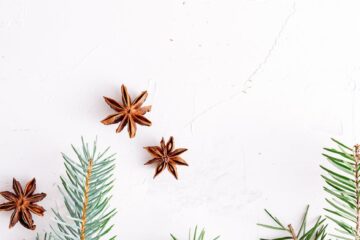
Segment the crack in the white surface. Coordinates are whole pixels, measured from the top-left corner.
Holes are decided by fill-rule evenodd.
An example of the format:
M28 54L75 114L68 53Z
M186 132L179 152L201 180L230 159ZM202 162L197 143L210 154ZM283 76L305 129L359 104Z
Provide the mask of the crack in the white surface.
M293 4L292 9L283 22L280 29L273 42L265 57L256 67L251 73L247 79L242 85L242 86L241 90L236 92L230 96L215 103L209 106L199 113L194 116L185 126L190 126L192 132L193 124L193 123L201 117L217 107L222 104L233 99L235 97L241 93L247 93L247 90L251 88L253 81L255 77L269 60L272 54L278 45L279 40L283 34L284 31L289 22L292 17L296 12L296 1L294 1Z
M196 103L195 98L193 98L192 105L193 109L193 113L195 113L196 109ZM190 130L192 137L194 134L193 125L194 124L190 123Z
M221 101L220 101L208 107L199 113L195 115L196 116L192 118L191 121L186 124L186 126L189 126L190 125L192 131L193 127L193 123L198 119L213 109L225 102L227 100L223 100Z
M157 91L157 82L151 79L148 80L147 89L152 89L152 98L154 99L156 97Z
M90 57L95 50L97 50L100 45L100 43L99 43L88 51L86 52L88 53L84 54L76 64L74 64L70 71L71 72L75 70Z
M247 79L243 84L243 88L241 92L246 93L247 90L250 89L254 78L257 74L263 67L267 63L273 52L276 48L278 44L279 40L282 35L292 16L295 14L296 10L296 3L294 0L293 5L293 6L291 11L286 18L281 26L280 30L276 36L276 37L267 53L264 58L251 73ZM232 97L236 96L239 93L235 93Z

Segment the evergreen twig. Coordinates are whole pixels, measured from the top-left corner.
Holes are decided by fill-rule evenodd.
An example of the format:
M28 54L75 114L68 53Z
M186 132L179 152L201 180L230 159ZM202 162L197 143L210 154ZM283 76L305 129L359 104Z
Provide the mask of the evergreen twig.
M327 152L322 155L334 166L332 168L321 166L321 168L326 172L322 176L325 182L324 190L332 197L325 199L329 206L325 210L329 213L326 217L334 222L337 226L337 230L338 234L333 236L339 239L350 240L360 240L360 145L356 145L352 148L334 139L331 139L337 144L337 148L323 148Z
M278 240L282 239L301 240L324 240L326 236L326 231L327 225L324 224L325 218L319 217L314 225L307 231L307 218L308 214L309 206L307 206L305 213L302 219L301 225L298 232L295 231L292 224L288 224L287 227L277 218L272 215L269 211L265 209L265 211L271 219L273 223L272 225L266 224L258 224L259 226L270 229L278 231L283 236L279 237L270 239L266 238L259 238L262 240Z
M106 238L110 240L114 240L115 236L110 237L108 236L113 226L110 221L116 213L116 209L110 209L109 204L111 197L110 193L113 187L113 172L115 167L114 160L115 162L114 154L107 156L108 148L102 153L97 153L96 140L91 151L88 145L82 138L82 148L79 150L72 146L78 161L73 160L63 153L64 164L66 171L66 176L61 178L62 185L59 189L63 196L64 202L67 211L66 215L52 208L55 218L55 226L51 226L51 233L47 233L43 236L38 235L36 240L73 240L77 239L84 240L101 240Z
M188 239L191 240L205 240L205 231L203 228L200 232L200 234L198 234L198 228L196 225L194 232L193 234L190 228L189 232L189 236ZM178 238L177 238L172 234L170 234L172 240L178 240ZM221 237L219 236L218 236L211 240L217 240Z

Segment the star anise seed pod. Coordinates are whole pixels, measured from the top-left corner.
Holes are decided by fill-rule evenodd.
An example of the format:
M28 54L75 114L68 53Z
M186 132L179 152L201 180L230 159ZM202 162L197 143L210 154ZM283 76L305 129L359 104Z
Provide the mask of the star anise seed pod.
M122 98L122 104L108 97L104 97L105 101L112 109L116 111L116 113L110 115L100 122L106 125L115 124L120 123L116 131L118 133L122 131L127 124L128 126L128 130L130 138L135 137L136 133L136 123L142 125L147 126L151 126L151 122L144 116L146 113L151 111L151 106L146 106L142 107L142 105L145 101L148 95L147 91L143 91L139 96L132 101L126 87L123 85L121 86Z
M37 204L36 203L42 200L46 197L45 193L34 194L36 187L36 182L35 178L26 184L24 191L19 182L13 177L13 187L14 193L7 191L0 192L0 195L10 202L0 204L0 211L10 211L14 210L10 220L9 229L16 225L17 222L19 222L27 229L33 230L37 227L34 224L31 213L33 213L40 216L44 216L45 209Z
M145 163L145 165L152 164L156 163L157 165L155 173L154 178L163 171L163 170L167 168L170 173L177 179L178 179L177 167L176 165L183 165L188 166L188 165L185 160L180 157L180 155L186 151L188 150L184 148L182 148L174 149L174 138L170 137L169 141L165 144L164 138L163 137L160 143L160 146L154 146L144 147L153 157L154 158Z

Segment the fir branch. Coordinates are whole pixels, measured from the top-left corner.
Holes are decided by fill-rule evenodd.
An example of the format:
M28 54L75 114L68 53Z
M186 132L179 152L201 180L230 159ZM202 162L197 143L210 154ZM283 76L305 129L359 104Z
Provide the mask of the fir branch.
M331 220L339 227L337 230L340 235L332 235L337 238L355 240L360 240L360 145L356 145L352 148L351 148L336 140L332 139L337 145L337 148L323 148L327 152L322 155L334 166L331 168L320 166L326 172L322 176L325 182L324 190L332 197L326 200L330 207L324 209L330 214L326 217Z
M266 214L270 217L273 222L271 225L267 224L258 224L258 226L274 230L281 232L283 236L271 239L263 238L259 238L262 240L278 240L282 239L301 240L324 240L326 236L326 231L327 225L324 225L325 218L319 217L314 225L308 230L306 229L309 206L307 206L305 213L302 219L301 225L298 232L295 231L292 224L288 224L287 227L277 218L272 215L269 211L265 209Z
M200 234L198 234L198 227L196 226L193 235L191 229L189 231L189 238L187 239L192 240L205 240L205 229L202 229L200 232ZM177 238L172 234L170 234L171 238L171 240L178 240L178 238ZM219 236L218 236L211 240L217 240L221 237Z
M73 160L63 153L64 164L66 171L66 176L60 178L63 185L59 189L63 196L65 207L68 213L64 214L52 208L55 218L56 226L51 226L52 232L44 235L41 239L46 240L73 240L77 239L84 240L99 240L106 239L114 240L116 236L108 237L109 233L113 227L110 223L110 221L116 213L116 209L110 209L109 204L111 197L110 193L113 187L113 172L115 167L114 160L115 162L114 154L106 156L108 149L101 153L97 153L96 142L95 141L91 152L88 145L82 138L82 146L80 150L72 146L78 161ZM40 240L39 234L35 240Z

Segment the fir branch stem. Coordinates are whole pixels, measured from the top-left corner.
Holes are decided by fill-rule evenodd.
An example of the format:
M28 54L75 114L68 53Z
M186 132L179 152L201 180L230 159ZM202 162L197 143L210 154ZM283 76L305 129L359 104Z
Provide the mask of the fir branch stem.
M294 230L294 229L290 223L288 226L288 228L290 233L293 240L298 240L298 239Z
M88 163L88 165L85 183L84 196L83 206L82 210L81 227L81 233L80 238L81 240L85 240L85 234L87 218L86 214L88 205L89 196L90 180L92 172L93 162L93 161L91 158Z
M358 240L360 239L360 208L359 189L359 168L360 158L359 153L360 149L360 145L356 144L354 147L353 153L355 161L355 186L356 204L356 232L355 239Z

